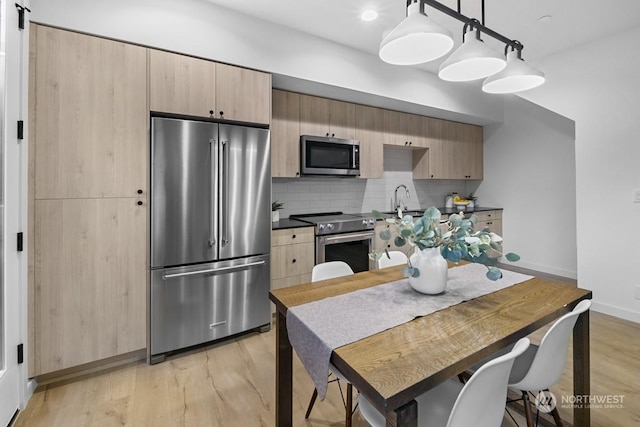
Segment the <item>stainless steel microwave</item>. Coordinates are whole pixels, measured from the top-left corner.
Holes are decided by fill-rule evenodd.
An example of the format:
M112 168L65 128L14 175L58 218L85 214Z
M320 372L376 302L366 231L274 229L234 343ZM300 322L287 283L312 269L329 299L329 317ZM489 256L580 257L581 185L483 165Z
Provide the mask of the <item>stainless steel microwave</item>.
M360 160L359 151L360 145L359 141L320 136L302 135L300 139L301 171L302 175L356 176L360 176Z

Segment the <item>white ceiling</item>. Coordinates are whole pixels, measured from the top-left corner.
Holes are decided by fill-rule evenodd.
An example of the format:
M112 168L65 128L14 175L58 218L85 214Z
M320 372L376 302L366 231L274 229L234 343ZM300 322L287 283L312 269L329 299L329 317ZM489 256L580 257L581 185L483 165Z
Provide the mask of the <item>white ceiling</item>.
M538 59L574 46L640 25L640 0L614 0L606 2L599 0L485 0L485 25L510 39L517 39L524 45L523 58L535 64ZM394 28L405 16L406 0L263 0L243 1L207 0L214 4L281 25L377 55L378 47L384 33ZM436 21L450 28L459 43L462 35L462 23L427 6L427 14ZM461 12L466 16L481 19L481 0L462 0ZM379 15L377 21L363 22L359 16L366 9L376 10ZM482 38L501 52L505 47L486 35ZM431 71L436 71L442 59L419 67ZM457 0L441 0L444 5L457 10ZM540 23L539 18L547 15L552 18Z

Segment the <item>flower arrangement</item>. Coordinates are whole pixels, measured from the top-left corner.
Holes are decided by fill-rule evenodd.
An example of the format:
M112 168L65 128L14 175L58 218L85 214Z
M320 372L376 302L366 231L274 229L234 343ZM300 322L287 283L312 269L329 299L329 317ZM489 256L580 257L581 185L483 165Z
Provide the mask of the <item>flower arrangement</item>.
M485 277L494 281L502 278L502 272L496 267L499 257L503 255L501 246L502 238L487 228L477 231L473 228L478 220L474 213L466 219L463 212L451 214L446 222L446 228L441 226L441 213L436 207L429 207L424 213L422 217L415 219L409 215L404 216L399 208L397 217L386 218L387 222L394 225L396 233L393 243L398 247L402 247L407 244L411 247L417 247L421 250L428 248L439 248L443 258L454 263L464 260L485 265L488 269ZM369 257L375 262L383 256L389 256L385 244L383 249L371 251ZM403 272L406 277L418 277L420 273L419 269L411 265L411 260ZM380 238L386 242L392 239L392 229L387 229L380 232ZM520 259L519 255L508 252L505 256L508 261L514 262ZM373 214L377 219L382 219L383 215L374 209Z

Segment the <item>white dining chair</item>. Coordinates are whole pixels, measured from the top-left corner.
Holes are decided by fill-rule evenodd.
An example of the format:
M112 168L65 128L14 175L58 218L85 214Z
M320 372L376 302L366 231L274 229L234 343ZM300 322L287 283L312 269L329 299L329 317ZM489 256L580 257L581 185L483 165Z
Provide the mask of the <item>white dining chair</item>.
M311 282L315 282L343 276L353 275L354 273L350 266L346 263L341 261L330 261L313 266ZM345 407L345 425L350 427L353 411L353 389L352 385L336 367L330 364L330 374L336 377L328 382L337 382ZM310 414L318 395L317 389L315 387L305 415L305 419L309 418ZM345 382L347 386L346 395L346 400L339 381Z
M313 267L311 280L314 282L328 279L350 275L354 274L354 273L350 266L346 263L342 261L331 261L319 264L318 264Z
M575 306L573 310L559 318L545 334L539 346L531 345L526 352L515 360L509 380L509 388L521 391L528 427L534 427L532 410L528 392L546 391L559 380L563 373L566 363L570 338L578 316L588 310L591 305L591 300L583 300ZM557 408L553 407L551 413L557 426L561 427L562 423Z
M507 383L514 359L524 353L531 343L527 337L518 341L511 351L487 362L464 384L454 379L449 379L419 396L415 399L418 406L418 418L417 426L422 427L493 427L500 426L504 415L504 404L507 394ZM374 427L386 427L385 415L379 412L365 397L361 395L359 404L360 412L368 423Z
M407 264L407 256L403 252L399 251L388 251L388 257L387 253L383 253L381 257L378 261L378 268L384 268L398 265Z

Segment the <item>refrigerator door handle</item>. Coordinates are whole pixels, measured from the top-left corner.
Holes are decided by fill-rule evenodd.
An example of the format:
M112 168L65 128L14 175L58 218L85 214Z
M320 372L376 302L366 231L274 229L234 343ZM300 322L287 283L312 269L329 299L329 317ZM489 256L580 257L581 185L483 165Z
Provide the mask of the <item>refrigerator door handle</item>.
M217 168L218 158L215 139L209 139L211 169L211 196L210 228L210 232L208 244L211 249L216 243L216 223L217 201L214 195L217 187L217 176L216 172Z
M229 243L228 234L229 200L229 154L228 141L220 141L222 162L221 173L222 178L221 187L222 196L221 217L220 221L221 223L221 246L224 247Z
M162 276L163 280L181 277L221 272L226 272L232 270L241 270L266 264L266 260L261 260L256 262L250 263L224 267L208 269L186 272L184 273L166 274Z

